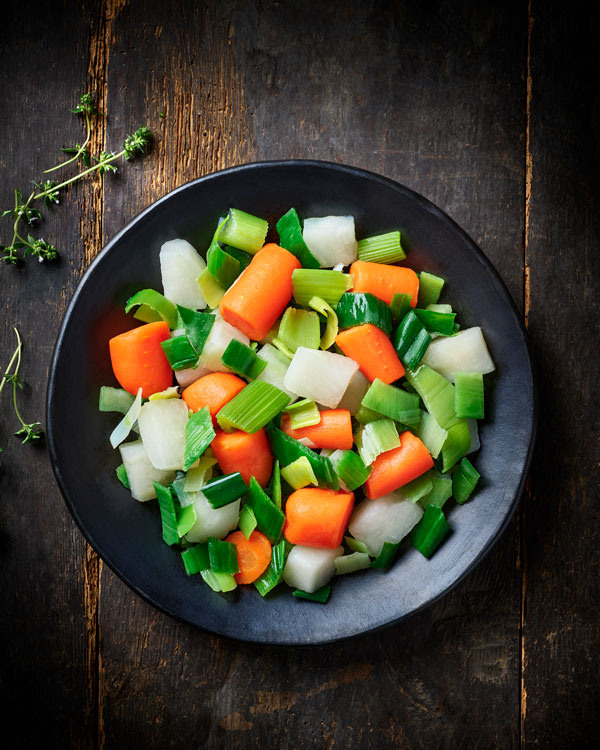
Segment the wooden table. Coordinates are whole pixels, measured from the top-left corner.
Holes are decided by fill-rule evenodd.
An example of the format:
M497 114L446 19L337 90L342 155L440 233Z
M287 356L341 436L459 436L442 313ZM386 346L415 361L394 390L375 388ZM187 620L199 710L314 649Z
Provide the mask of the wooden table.
M449 595L429 609L386 631L336 645L299 650L245 647L191 628L159 613L132 593L101 561L74 524L55 485L45 445L19 445L8 389L2 395L1 457L2 705L19 747L128 748L202 747L215 748L590 747L597 738L598 664L598 361L599 107L594 28L576 2L448 2L187 2L91 1L17 5L4 14L0 37L2 208L11 208L13 187L24 189L61 155L57 148L82 139L82 122L68 112L85 90L93 93L107 117L95 121L92 152L119 148L125 134L146 123L157 136L152 155L121 167L117 176L77 183L36 232L60 248L60 263L2 267L2 359L5 366L14 345L13 324L25 339L23 374L28 384L19 402L27 419L43 419L47 372L60 320L84 270L106 241L139 211L176 186L214 170L249 161L285 158L313 158L353 164L392 177L430 198L467 230L498 269L526 321L540 386L540 435L527 489L513 522L483 562ZM9 241L10 225L4 219L1 242Z

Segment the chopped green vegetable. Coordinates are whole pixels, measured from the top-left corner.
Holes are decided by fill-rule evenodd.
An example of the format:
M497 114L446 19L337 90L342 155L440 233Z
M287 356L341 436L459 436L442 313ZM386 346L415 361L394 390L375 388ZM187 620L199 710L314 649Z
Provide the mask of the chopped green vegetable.
M454 386L440 374L425 365L420 365L415 371L407 370L406 379L415 389L421 398L427 410L434 418L442 429L447 429L456 419L454 408Z
M412 502L415 503L430 493L433 487L433 483L428 472L401 487L401 491L402 495Z
M455 399L454 403L456 416L462 418L484 419L484 396L483 375L479 373L455 372L454 376L455 394L454 392Z
M248 433L255 433L281 412L290 401L290 397L285 393L271 384L258 380L254 380L245 387L218 412L217 420L221 428L227 431L238 429Z
M401 245L401 236L399 230L386 233L371 237L358 241L358 258L362 261L390 264L405 259L406 255Z
M206 484L202 489L203 494L204 494L213 508L221 508L239 499L246 493L248 488L240 473L237 472L226 475L217 477Z
M178 325L184 328L186 337L196 353L197 357L201 355L211 330L216 318L213 314L196 311L177 305L178 321Z
M228 214L227 219L220 232L219 240L224 243L253 254L260 250L264 244L268 228L268 221L235 208L230 208Z
M419 275L418 308L426 308L428 305L437 303L443 287L445 283L444 279L428 272L423 271Z
M201 572L202 571L210 569L210 562L207 543L198 544L188 548L181 553L185 569L188 575L193 575Z
M142 321L148 323L164 320L168 325L172 329L176 327L177 313L175 305L163 295L152 289L144 289L129 298L126 304L125 311L128 314L134 307L138 308L134 314L134 318Z
M412 543L418 551L426 557L430 558L450 531L451 528L445 518L443 510L433 505L430 505L425 508L424 514L419 522L413 529L410 536Z
M253 256L249 253L229 245L224 245L223 250L229 255L236 259L240 264L240 269L242 273L250 264Z
M468 500L475 488L480 478L480 475L467 458L463 457L452 477L452 493L457 503L462 504Z
M203 570L199 572L203 579L212 590L216 592L228 592L233 590L238 586L233 575L224 573L217 573L211 570Z
M197 279L197 283L200 290L207 303L209 308L214 309L218 307L221 300L225 294L225 290L212 275L206 267L200 274Z
M346 543L349 548L356 552L364 553L368 554L368 548L364 543L349 536L345 536L344 539Z
M466 421L457 419L454 423L447 428L448 434L441 451L441 455L443 464L442 468L443 472L447 472L456 462L466 454L469 449L471 440L469 427Z
M176 507L177 519L177 531L180 539L183 537L189 532L196 522L197 518L196 511L194 505L192 504L178 509Z
M273 471L270 484L271 490L271 496L272 500L276 506L281 509L282 505L281 475L280 472L280 462L276 459L274 463Z
M446 430L442 429L434 417L426 411L421 411L421 418L420 422L414 430L415 433L425 445L433 458L437 458L439 455L446 440L448 434Z
M317 296L313 296L309 301L308 305L320 314L326 317L326 327L320 341L320 348L325 351L332 346L338 333L338 319L336 313L327 301Z
M385 541L381 551L377 557L371 562L371 567L381 569L389 569L393 563L401 543L393 543Z
M278 585L283 579L283 573L287 556L291 545L283 538L277 545L273 546L271 561L265 572L253 583L260 595L264 597Z
M352 277L339 271L320 269L312 269L304 268L294 270L292 275L293 295L296 302L301 305L308 305L311 298L316 296L324 300L332 306L336 306L343 294L353 286Z
M341 298L336 309L340 328L345 329L366 324L373 324L390 336L392 328L392 320L390 308L385 302L374 295L369 293L346 292Z
M392 317L395 320L402 320L411 308L411 304L412 295L401 293L395 293L389 306Z
M202 456L199 460L199 465L189 469L185 477L183 488L186 492L193 492L201 490L212 474L212 468L217 462L214 457L206 456Z
M161 342L161 347L174 371L192 367L198 362L198 355L186 335L182 334Z
M241 273L241 266L239 261L220 247L217 242L213 242L209 248L206 256L207 268L209 272L224 289L228 289Z
M452 478L448 475L440 474L433 470L428 473L431 484L431 490L419 499L420 504L424 507L431 505L442 508L445 503L452 495Z
M385 418L383 415L361 404L358 410L354 416L357 421L361 424L365 424Z
M116 469L116 473L117 477L126 489L130 490L130 486L128 477L126 469L124 464L120 464Z
M170 489L154 481L154 487L156 492L161 515L162 529L162 539L170 546L179 542L180 537L177 528L177 515L174 500Z
M321 421L321 415L319 410L314 401L307 399L303 399L288 406L284 411L290 415L290 427L293 429L300 429L304 427L313 426L317 424Z
M115 428L111 434L109 439L112 447L116 448L126 439L137 420L141 409L142 401L142 388L140 387L136 396L131 406L123 418Z
M336 575L340 575L352 573L360 570L369 568L371 564L370 556L366 553L357 551L351 554L337 557L335 560Z
M185 437L184 470L187 471L192 465L202 454L210 444L216 435L212 424L212 420L208 406L196 412L189 417L185 427Z
M257 521L254 513L252 509L249 505L244 505L240 513L238 525L240 529L246 538L249 539L252 533L257 528Z
M231 339L224 352L221 358L222 363L231 370L236 373L253 381L267 366L267 362L259 357L253 349L236 339Z
M410 369L414 369L418 365L431 341L431 337L413 310L410 310L402 320L395 331L393 343L399 357L405 366Z
M414 427L419 424L421 417L421 412L419 408L419 395L408 393L402 389L383 383L380 379L375 379L362 399L361 406L395 420L410 427Z
M301 456L307 457L318 480L334 490L339 490L339 482L330 459L320 455L285 433L270 422L267 429L272 451L282 466L288 465Z
M449 336L454 333L455 314L442 312L429 309L424 309L416 308L413 310L427 331Z
M229 542L219 540L213 537L208 537L208 551L211 570L215 573L235 574L239 572L239 565L236 545Z
M317 486L318 482L307 456L301 456L293 462L281 469L281 476L295 491L311 484Z
M277 337L293 355L299 346L318 350L320 342L320 328L318 316L316 312L289 307L285 311L280 323Z
M386 452L395 448L400 447L400 439L394 421L388 418L372 422L363 426L356 435L356 443L361 458L367 466L371 465L380 454Z
M320 267L320 263L314 256L304 241L299 217L295 208L292 208L280 218L276 225L277 230L280 238L280 246L292 253L300 262L304 268L317 269Z
M351 491L353 491L363 484L368 478L372 470L370 467L366 466L363 460L358 454L351 450L335 450L329 457L340 480Z
M104 412L118 412L124 415L129 411L135 399L135 396L121 388L116 388L108 386L102 386L100 389L99 404L99 411Z
M310 593L297 589L291 593L294 597L311 601L324 604L329 600L331 592L331 585L327 584L314 592Z
M269 540L273 544L277 544L281 535L285 518L283 513L271 500L258 483L254 476L251 476L249 485L248 492L245 498L245 504L249 505L253 511L256 519L258 528Z

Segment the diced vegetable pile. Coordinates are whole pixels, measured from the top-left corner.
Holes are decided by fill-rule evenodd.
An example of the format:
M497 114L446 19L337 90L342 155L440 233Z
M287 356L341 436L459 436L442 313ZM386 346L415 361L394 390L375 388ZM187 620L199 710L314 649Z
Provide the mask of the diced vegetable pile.
M144 324L109 340L112 368L120 387L103 386L99 409L124 414L109 439L122 456L116 475L138 502L158 500L164 542L179 549L186 574L199 575L214 591L225 592L252 583L263 597L284 581L297 597L324 603L329 599L332 577L368 568L389 569L405 536L428 559L451 531L443 509L451 498L460 505L470 498L480 476L466 456L479 448L477 420L484 417L484 375L495 370L480 327L461 330L450 305L438 302L445 282L437 275L396 264L406 259L398 230L356 241L352 216L331 216L301 220L293 207L276 224L280 244L266 243L267 221L233 208L218 224L205 259L185 240L173 239L159 250L163 290L143 289L129 300L125 309ZM136 440L124 442L132 431L138 433Z

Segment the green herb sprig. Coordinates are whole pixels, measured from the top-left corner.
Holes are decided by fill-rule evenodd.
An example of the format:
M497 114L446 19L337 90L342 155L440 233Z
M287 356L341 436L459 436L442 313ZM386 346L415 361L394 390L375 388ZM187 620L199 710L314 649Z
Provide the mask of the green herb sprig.
M47 208L60 202L60 191L75 182L96 172L102 177L107 172L117 172L114 162L124 156L127 161L144 154L152 139L152 132L145 126L140 127L131 135L127 135L120 152L102 151L98 158L91 155L88 148L92 132L92 117L100 115L91 94L83 94L80 99L80 104L69 111L85 117L86 127L86 137L83 143L61 150L68 154L73 154L71 158L45 171L44 174L61 169L81 158L86 169L61 182L54 180L32 181L34 189L26 200L23 191L14 189L14 207L2 212L1 217L10 217L13 222L13 236L10 245L0 245L0 261L10 265L18 265L29 255L37 257L40 262L55 260L58 256L57 248L43 239L24 232L20 225L25 224L31 225L43 219L42 212L33 206L35 201L42 200Z
M17 339L17 345L0 383L0 394L7 383L12 384L13 394L13 407L21 428L13 435L22 438L21 443L28 443L40 439L43 435L40 422L26 423L23 418L18 407L17 396L18 391L23 389L25 382L20 378L19 373L21 363L22 341L19 333L16 327L13 328Z

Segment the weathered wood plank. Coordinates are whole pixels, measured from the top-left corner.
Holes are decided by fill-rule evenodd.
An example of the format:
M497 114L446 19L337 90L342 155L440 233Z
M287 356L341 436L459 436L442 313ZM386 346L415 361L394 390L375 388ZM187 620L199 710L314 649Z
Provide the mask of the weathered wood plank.
M599 306L597 281L599 272L598 239L600 228L597 174L600 152L597 81L598 61L593 29L589 24L587 5L531 2L531 91L530 146L532 182L526 250L530 273L529 331L538 368L540 392L540 421L537 453L524 512L524 583L522 741L524 747L591 747L597 745L599 680L597 662L599 648L598 527L598 432L600 417L596 392Z

